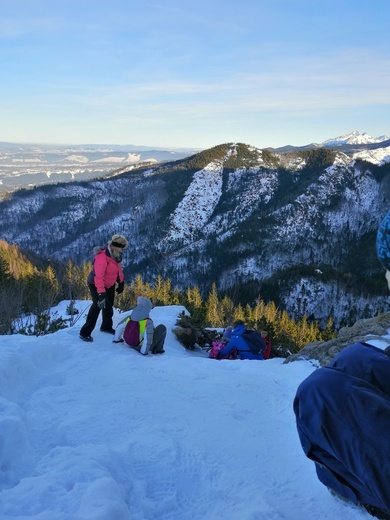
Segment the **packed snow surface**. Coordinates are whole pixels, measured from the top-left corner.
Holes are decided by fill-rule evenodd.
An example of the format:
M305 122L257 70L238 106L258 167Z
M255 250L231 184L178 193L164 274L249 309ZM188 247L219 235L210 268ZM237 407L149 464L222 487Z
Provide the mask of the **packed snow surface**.
M371 518L367 513L336 500L317 479L313 463L305 458L298 439L292 405L297 387L316 367L306 360L285 365L281 359L262 361L220 361L209 359L206 351L186 351L172 331L182 307L170 306L153 308L151 316L156 324L164 323L168 329L165 354L144 357L122 344L114 344L110 335L100 332L98 324L93 334L94 343L84 343L79 338L79 330L84 320L84 314L73 326L44 337L1 336L0 352L0 520L298 520L314 518L318 520L354 520ZM64 316L68 302L63 302L55 311ZM91 302L77 302L81 313ZM121 318L120 313L114 312L114 326Z

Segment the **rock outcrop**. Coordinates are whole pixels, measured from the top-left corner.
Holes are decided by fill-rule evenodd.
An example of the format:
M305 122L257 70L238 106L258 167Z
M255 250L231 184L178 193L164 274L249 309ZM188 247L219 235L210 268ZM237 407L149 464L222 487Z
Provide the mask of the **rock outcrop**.
M301 360L314 360L321 366L326 366L333 357L346 347L356 342L370 342L370 340L376 342L380 341L384 348L390 345L390 313L386 313L370 319L362 319L357 321L353 326L341 328L336 338L323 342L313 342L306 345L296 354L291 355L287 357L284 363Z

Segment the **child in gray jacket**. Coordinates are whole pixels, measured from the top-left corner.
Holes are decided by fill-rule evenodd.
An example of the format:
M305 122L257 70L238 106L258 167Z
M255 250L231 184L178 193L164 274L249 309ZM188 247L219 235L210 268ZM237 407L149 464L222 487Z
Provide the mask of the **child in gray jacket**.
M147 297L139 296L137 299L137 306L117 325L113 342L116 343L124 342L129 346L133 348L143 355L148 355L149 351L153 354L161 354L165 352L164 345L166 334L166 325L160 324L155 328L153 321L149 316L153 306L152 302ZM136 329L136 338L133 334Z

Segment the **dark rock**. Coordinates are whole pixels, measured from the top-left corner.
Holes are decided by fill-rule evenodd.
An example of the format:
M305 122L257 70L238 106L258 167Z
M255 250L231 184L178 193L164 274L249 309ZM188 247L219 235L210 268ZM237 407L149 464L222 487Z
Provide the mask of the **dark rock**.
M390 345L390 338L385 336L389 336L390 332L390 313L386 313L370 319L362 319L357 321L353 326L341 328L336 338L323 342L313 342L306 345L297 353L287 357L284 363L301 360L315 360L322 366L326 366L333 357L346 347L356 342L366 342L370 340L381 340Z

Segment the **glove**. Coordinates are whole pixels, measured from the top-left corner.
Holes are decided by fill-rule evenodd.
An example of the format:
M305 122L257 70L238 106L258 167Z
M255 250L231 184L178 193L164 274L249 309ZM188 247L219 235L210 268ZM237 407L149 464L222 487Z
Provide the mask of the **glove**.
M124 281L123 281L119 283L117 288L116 289L117 294L119 294L123 293L124 289Z
M106 293L100 293L99 295L98 293L98 298L97 305L100 309L104 309L106 305Z

